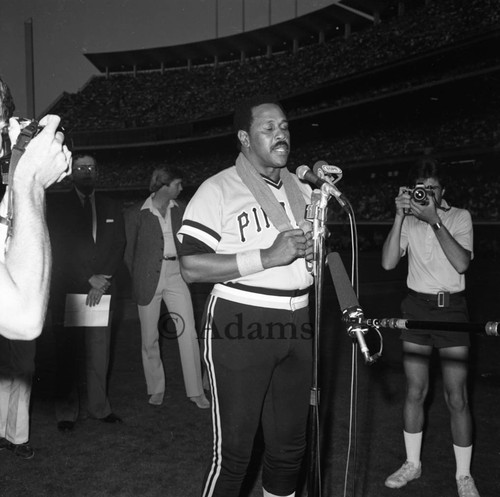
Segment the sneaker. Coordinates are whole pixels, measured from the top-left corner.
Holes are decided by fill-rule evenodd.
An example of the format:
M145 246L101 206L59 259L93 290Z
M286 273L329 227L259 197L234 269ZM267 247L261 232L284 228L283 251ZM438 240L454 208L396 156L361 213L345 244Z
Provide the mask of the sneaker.
M7 448L10 450L17 456L23 459L30 459L34 457L34 453L35 453L34 449L27 443L22 443L24 444L12 444Z
M473 478L470 476L460 476L457 480L457 485L458 493L459 497L480 497L480 496L474 482Z
M421 463L417 468L412 462L406 461L401 468L389 476L385 481L385 486L391 488L400 488L404 486L409 482L418 478L421 476Z

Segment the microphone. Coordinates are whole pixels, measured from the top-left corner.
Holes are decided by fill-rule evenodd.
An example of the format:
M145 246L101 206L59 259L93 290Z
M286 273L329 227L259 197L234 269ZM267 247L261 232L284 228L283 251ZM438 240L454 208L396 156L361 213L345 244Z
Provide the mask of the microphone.
M328 182L333 185L341 179L343 174L341 169L337 166L328 164L326 161L320 160L315 163L313 167L313 171L319 178L324 179Z
M343 319L347 326L348 333L351 337L355 336L357 340L361 352L367 364L373 364L378 357L378 355L371 356L368 347L364 338L364 333L368 330L364 322L364 315L340 257L338 253L335 252L328 254L327 259L340 307L342 311Z
M339 203L342 207L346 206L347 202L345 198L335 185L324 179L315 174L307 165L302 165L297 168L296 173L299 179L310 182L318 188L324 191L330 195L335 197Z

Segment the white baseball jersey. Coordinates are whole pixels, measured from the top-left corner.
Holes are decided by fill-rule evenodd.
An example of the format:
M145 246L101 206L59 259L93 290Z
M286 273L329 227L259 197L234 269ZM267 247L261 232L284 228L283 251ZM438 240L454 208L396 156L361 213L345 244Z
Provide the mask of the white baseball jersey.
M232 254L255 249L266 249L272 245L279 232L271 223L254 197L242 180L233 166L211 177L202 184L186 208L181 229L178 234L179 240L183 242L184 235L194 238L198 242L194 250L192 244L184 254L203 253ZM299 258L289 265L276 267L232 280L240 284L268 289L291 290L300 290L310 287L313 281L311 274L307 271L304 258ZM281 179L277 184L265 177L266 182L277 199L283 206L294 228L298 227L293 215ZM311 187L294 177L307 202L310 203Z

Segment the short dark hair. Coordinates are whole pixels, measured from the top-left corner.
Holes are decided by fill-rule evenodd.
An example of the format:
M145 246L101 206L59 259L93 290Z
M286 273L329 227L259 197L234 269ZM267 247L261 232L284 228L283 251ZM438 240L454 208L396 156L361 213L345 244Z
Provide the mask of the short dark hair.
M73 163L80 159L84 157L89 157L93 159L96 163L97 165L97 160L95 156L91 153L79 152L72 155L72 161Z
M183 175L182 171L178 168L174 166L162 165L154 169L150 182L149 190L152 192L157 192L163 185L169 186L171 182L177 179L183 179Z
M9 88L7 84L0 78L0 121L8 123L8 121L13 115L15 108L14 102Z
M418 179L422 178L423 179L434 178L438 180L442 188L444 188L444 182L445 178L443 169L438 160L431 156L423 156L417 160L409 172L408 179L410 185L414 185Z
M252 109L260 105L267 104L273 104L279 106L284 113L286 113L283 107L275 95L269 94L258 94L243 100L236 106L234 115L233 124L234 130L237 134L239 130L249 131L253 120Z

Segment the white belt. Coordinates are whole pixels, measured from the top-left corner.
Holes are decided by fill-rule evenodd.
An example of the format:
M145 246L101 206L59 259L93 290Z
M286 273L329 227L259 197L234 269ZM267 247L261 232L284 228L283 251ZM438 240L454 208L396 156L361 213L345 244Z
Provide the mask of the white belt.
M294 311L308 306L309 298L308 293L297 296L288 296L267 294L249 291L220 284L216 284L212 290L211 294L215 296L239 303L247 305L269 308L288 310Z

